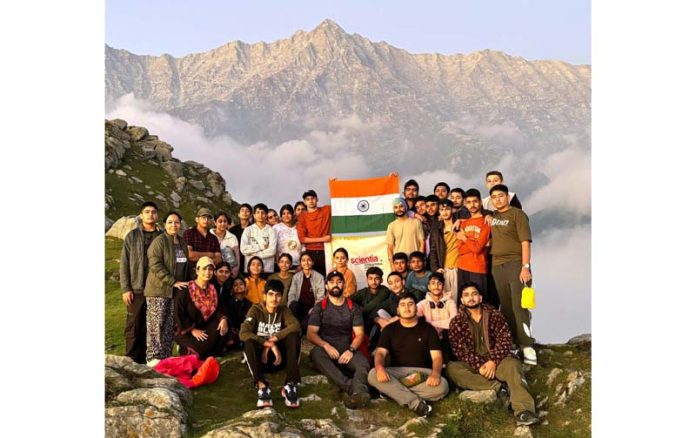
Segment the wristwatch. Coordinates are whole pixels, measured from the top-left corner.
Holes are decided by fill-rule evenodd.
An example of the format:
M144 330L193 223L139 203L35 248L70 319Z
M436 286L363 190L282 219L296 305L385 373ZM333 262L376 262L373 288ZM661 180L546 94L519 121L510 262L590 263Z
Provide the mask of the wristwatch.
M521 267L529 269L531 268L531 265L529 264L523 264L523 266Z
M352 352L350 353L355 353L356 349L351 345L350 347L349 345L348 351Z

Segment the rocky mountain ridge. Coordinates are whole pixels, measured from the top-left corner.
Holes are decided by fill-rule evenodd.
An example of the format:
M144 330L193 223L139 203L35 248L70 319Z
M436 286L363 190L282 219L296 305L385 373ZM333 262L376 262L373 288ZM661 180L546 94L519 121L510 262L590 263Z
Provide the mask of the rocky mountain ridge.
M346 127L352 149L375 157L372 163L376 171L398 168L403 172L417 172L443 163L449 169L472 171L494 163L500 153L534 149L547 154L572 144L590 148L590 65L569 65L561 61L531 61L490 50L457 55L413 54L383 42L373 42L357 34L349 34L331 20L326 20L310 32L298 31L289 38L269 43L250 44L234 41L209 51L180 57L139 55L106 46L106 87L108 100L130 93L159 109L203 126L208 135L226 134L243 143L280 142L301 138L313 131L330 131Z
M124 217L138 215L141 203L147 200L157 202L161 215L170 210L176 210L192 223L197 208L206 207L214 212L221 210L229 212L238 208L227 189L224 178L218 173L195 161L183 162L172 156L173 147L155 135L151 135L145 127L130 126L123 119L105 120L105 229L109 230L119 217L132 228L135 219L126 222ZM117 231L114 237L124 238Z

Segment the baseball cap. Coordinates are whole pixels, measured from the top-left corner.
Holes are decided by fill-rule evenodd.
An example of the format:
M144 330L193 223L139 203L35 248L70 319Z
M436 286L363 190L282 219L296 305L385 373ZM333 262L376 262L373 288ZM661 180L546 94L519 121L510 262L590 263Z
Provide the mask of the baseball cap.
M212 215L209 209L207 208L200 208L197 213L196 216L197 217L208 216L212 217Z
M210 257L204 256L198 260L196 264L196 268L203 268L208 266L211 265L215 268L215 265L213 261Z
M342 273L336 270L330 271L332 272L327 273L326 279L327 283L331 278L335 277L339 277L342 280L344 280L344 277Z

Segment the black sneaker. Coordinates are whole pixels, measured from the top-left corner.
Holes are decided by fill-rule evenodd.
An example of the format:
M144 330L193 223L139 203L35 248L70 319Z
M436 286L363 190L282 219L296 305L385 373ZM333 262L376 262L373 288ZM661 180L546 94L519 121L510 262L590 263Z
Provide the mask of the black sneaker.
M271 397L271 391L269 386L267 386L262 389L257 389L257 407L270 407L273 405Z
M527 426L539 423L540 419L536 415L529 411L525 410L515 416L516 424L518 426Z
M347 409L357 409L364 408L368 404L370 400L370 396L368 392L363 392L361 393L353 394L346 399L344 403Z
M428 417L432 410L432 407L425 402L425 400L420 400L419 404L415 410L415 411L419 416L424 417Z
M498 391L497 392L497 397L503 406L507 409L510 407L511 403L509 389L508 385L505 383L501 383L501 385Z
M299 399L298 399L296 386L292 383L286 383L281 390L281 394L284 400L286 406L292 408L299 408Z

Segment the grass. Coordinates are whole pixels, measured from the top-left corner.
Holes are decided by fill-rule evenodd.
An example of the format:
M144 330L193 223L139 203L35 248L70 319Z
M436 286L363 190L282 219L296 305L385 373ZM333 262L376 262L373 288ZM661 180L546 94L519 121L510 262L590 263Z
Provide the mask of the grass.
M538 400L548 395L549 401L541 410L548 411L548 425L534 426L533 433L536 438L587 437L591 435L591 378L586 376L586 382L569 398L566 407L553 407L555 385L566 381L569 372L575 370L589 371L591 367L591 347L586 344L581 346L540 346L539 365L530 369L526 374L533 395ZM369 407L350 413L343 408L343 396L335 386L330 384L303 385L298 391L301 398L315 393L322 401L306 401L296 410L285 407L279 395L285 372L267 374L272 390L274 406L283 424L298 426L301 419L331 418L344 431L364 430L369 426L397 428L417 415L389 401L372 402ZM241 352L234 352L222 359L220 376L215 383L192 390L194 402L189 411L191 435L197 437L250 410L255 409L256 397L251 377L245 365L241 364ZM429 435L436 424L444 424L440 437L508 437L513 435L515 428L513 415L498 404L483 405L460 401L457 397L460 392L452 387L447 397L433 404L433 412L426 423L411 425L408 430L419 436ZM120 294L118 282L111 279L114 272L118 272L121 241L113 238L105 238L105 271L105 353L123 355L125 350L123 335L126 313ZM303 353L301 360L301 372L303 376L319 374L311 366L307 354ZM549 386L546 382L548 374L555 367L564 371ZM337 415L330 413L335 406Z

